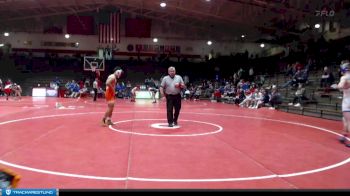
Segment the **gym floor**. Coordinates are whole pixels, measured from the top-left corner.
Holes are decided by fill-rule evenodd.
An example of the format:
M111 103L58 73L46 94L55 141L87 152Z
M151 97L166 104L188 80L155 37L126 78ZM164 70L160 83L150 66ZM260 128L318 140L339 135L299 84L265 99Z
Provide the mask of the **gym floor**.
M338 142L342 127L342 122L291 114L266 108L256 109L241 108L234 105L204 101L182 101L182 107L179 119L179 127L167 128L165 103L161 101L152 105L152 100L139 100L133 101L117 99L112 119L115 125L108 127L101 126L101 119L108 106L102 98L95 102L88 98L77 99L24 97L20 100L0 98L0 167L11 169L22 176L17 188L101 189L350 189L350 149Z

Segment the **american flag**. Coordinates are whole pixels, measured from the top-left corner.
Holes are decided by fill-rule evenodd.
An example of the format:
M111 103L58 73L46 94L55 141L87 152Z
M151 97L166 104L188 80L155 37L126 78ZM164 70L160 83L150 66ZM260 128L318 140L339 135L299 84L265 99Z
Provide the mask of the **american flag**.
M111 13L109 19L109 24L99 24L99 43L112 43L110 44L116 43L120 43L120 13Z

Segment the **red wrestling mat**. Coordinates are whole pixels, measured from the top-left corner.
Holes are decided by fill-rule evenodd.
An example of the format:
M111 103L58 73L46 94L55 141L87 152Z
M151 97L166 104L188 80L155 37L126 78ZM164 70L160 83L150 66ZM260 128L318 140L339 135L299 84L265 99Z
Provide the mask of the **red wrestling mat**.
M183 101L179 121L180 127L169 129L166 125L165 103L161 102L152 105L151 100L136 100L135 104L127 100L117 100L112 119L116 124L111 127L100 127L100 121L107 106L103 99L93 102L89 99L58 99L54 98L38 99L26 97L19 101L10 100L8 101L0 100L1 113L0 118L0 167L9 168L22 176L17 188L88 188L131 189L158 188L250 189L350 189L350 149L339 143L336 136L342 128L342 122L301 116L263 108L257 110L240 108L232 105L202 101ZM63 107L57 108L55 102L60 102Z

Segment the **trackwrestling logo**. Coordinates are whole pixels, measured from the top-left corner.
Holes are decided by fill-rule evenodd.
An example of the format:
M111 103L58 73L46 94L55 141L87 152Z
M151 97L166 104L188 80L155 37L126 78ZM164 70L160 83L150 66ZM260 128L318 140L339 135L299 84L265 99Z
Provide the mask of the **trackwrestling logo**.
M57 196L58 194L58 190L56 189L4 189L1 191L2 195L3 196L29 196L38 195L53 196Z

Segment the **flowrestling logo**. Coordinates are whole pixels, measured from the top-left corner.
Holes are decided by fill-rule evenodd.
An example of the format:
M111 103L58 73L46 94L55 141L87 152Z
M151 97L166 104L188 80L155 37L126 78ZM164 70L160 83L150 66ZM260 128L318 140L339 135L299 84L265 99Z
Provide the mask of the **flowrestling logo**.
M3 196L32 196L37 195L54 196L58 196L58 189L2 189L1 194Z
M335 11L333 10L316 10L315 13L316 16L325 17L331 17L335 16Z

